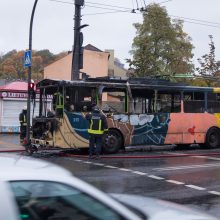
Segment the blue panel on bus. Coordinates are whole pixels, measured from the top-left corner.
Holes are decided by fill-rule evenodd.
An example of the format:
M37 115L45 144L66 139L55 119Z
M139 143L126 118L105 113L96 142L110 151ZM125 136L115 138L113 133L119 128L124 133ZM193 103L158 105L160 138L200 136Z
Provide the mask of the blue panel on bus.
M132 145L147 145L145 144L159 145L164 144L165 139L168 129L168 125L170 121L170 114L168 113L159 113L154 115L153 120L142 125L135 125L132 137Z
M66 112L67 116L72 127L76 133L86 139L89 139L89 135L87 131L88 127L89 127L89 123L88 122L85 118L81 113L78 113Z

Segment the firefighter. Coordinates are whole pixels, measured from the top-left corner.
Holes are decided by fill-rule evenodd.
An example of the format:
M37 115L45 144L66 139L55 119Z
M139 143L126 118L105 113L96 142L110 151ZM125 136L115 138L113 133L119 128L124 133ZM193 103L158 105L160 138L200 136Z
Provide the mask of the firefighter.
M106 119L105 115L101 113L97 105L96 107L93 107L92 113L87 114L86 117L86 118L89 122L89 127L88 131L89 135L89 158L93 158L98 159L100 156L102 144L102 140L104 132L108 130L107 120Z
M23 108L21 113L19 114L20 128L20 142L23 143L25 136L26 138L26 134L27 118L27 108L25 105L24 108Z
M61 117L63 117L64 103L63 95L59 92L58 92L54 94L53 101L53 107L55 111L56 115L56 116Z

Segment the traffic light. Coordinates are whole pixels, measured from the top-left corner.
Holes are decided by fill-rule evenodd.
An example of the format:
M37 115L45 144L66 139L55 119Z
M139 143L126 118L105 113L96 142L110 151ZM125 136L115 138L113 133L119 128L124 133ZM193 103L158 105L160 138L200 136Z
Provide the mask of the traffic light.
M31 99L35 99L35 84L33 80L31 80L31 82L28 87L28 91L29 89Z

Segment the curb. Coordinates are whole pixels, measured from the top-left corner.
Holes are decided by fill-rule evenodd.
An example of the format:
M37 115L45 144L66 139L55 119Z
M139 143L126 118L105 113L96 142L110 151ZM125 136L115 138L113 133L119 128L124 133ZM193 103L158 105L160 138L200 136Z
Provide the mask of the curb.
M201 156L216 156L220 155L220 151L219 153L206 153L188 154L181 154L169 155L171 154L163 155L148 155L140 156L142 155L134 156L100 156L100 159L121 159L125 158L132 159L146 159L163 158L167 158L184 157ZM60 156L68 157L72 157L79 158L89 159L88 156L79 155L75 155L62 153Z
M19 149L21 150L16 149L18 150L15 149L13 150L0 150L0 153L5 153L18 152L23 152L27 150L23 149L25 150Z

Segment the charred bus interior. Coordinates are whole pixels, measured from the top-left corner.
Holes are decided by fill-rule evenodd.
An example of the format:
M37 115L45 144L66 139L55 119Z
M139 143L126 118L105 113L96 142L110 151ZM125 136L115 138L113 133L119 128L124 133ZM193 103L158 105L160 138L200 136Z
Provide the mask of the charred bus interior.
M75 139L80 148L80 143L88 147L88 136L85 118L85 114L92 111L93 106L98 105L99 107L111 121L111 126L110 131L105 140L105 144L115 152L121 147L125 145L132 144L124 136L123 132L115 124L115 120L120 120L132 126L138 126L137 122L131 123L131 118L136 118L146 115L155 116L164 113L168 115L172 113L187 113L220 112L220 97L219 93L214 93L212 88L193 87L170 82L166 80L139 78L122 80L124 79L97 78L74 81L62 81L45 79L38 83L37 87L40 91L40 99L39 116L34 118L32 124L32 138L38 140L38 144L52 146L65 146L65 148L75 146ZM47 113L52 111L52 115ZM62 128L66 126L67 130ZM77 142L79 139L81 142Z

